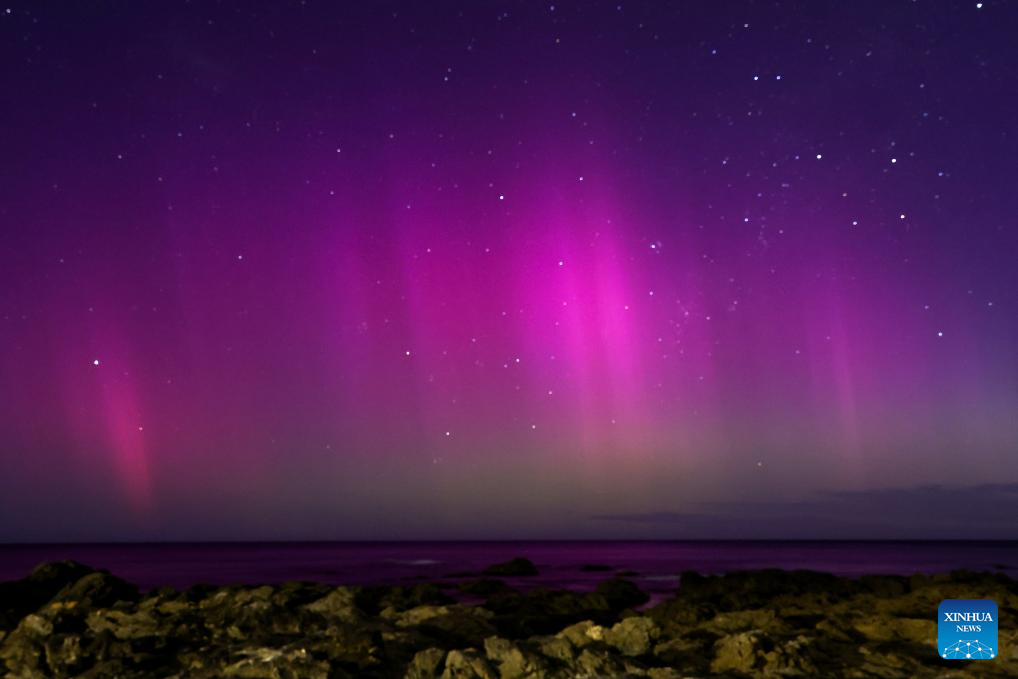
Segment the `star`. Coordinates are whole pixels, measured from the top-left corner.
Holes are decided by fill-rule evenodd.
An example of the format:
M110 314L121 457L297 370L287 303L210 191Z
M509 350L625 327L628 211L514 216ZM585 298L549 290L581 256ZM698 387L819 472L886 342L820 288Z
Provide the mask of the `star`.
M100 360L98 359L94 359L93 361L93 365L95 366L99 366L100 364Z

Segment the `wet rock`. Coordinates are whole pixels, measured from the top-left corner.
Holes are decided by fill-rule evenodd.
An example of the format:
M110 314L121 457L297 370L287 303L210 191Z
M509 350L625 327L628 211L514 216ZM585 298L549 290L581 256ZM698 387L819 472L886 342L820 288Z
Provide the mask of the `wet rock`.
M520 556L509 561L493 565L486 568L481 573L486 576L509 577L535 576L539 574L538 570L534 564L529 560Z

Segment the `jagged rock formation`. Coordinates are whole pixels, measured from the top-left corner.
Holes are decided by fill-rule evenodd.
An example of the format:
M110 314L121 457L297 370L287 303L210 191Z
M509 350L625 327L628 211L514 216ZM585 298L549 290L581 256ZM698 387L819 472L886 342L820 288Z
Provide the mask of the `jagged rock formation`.
M681 677L1018 677L1018 583L1003 576L960 572L937 576L842 578L815 572L756 571L709 577L685 572L675 596L650 608L636 611L648 599L632 582L611 578L591 593L539 590L519 592L494 579L461 584L458 589L486 599L476 606L459 603L437 586L351 588L302 583L254 587L194 587L181 593L167 588L142 594L126 581L79 564L67 562L42 565L24 580L0 584L0 662L10 678L61 677L115 678L152 677L213 677L342 679L355 677L405 679L563 679L607 677L674 679ZM938 603L945 598L993 598L999 605L1000 649L994 661L942 661L936 651Z

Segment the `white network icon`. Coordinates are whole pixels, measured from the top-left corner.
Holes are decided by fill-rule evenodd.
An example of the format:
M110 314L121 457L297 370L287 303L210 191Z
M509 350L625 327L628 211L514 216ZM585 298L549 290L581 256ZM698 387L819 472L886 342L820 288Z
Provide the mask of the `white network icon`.
M995 654L992 648L981 644L978 640L971 640L969 641L961 640L955 644L944 648L942 652L942 657L949 659L965 659L969 658L984 659L988 659L993 658Z

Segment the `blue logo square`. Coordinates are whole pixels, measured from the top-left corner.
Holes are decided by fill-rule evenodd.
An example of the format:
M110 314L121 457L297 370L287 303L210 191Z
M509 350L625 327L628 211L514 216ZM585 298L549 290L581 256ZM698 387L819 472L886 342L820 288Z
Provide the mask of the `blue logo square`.
M946 599L940 603L938 611L938 651L941 657L947 659L993 659L998 651L998 605L991 599Z

